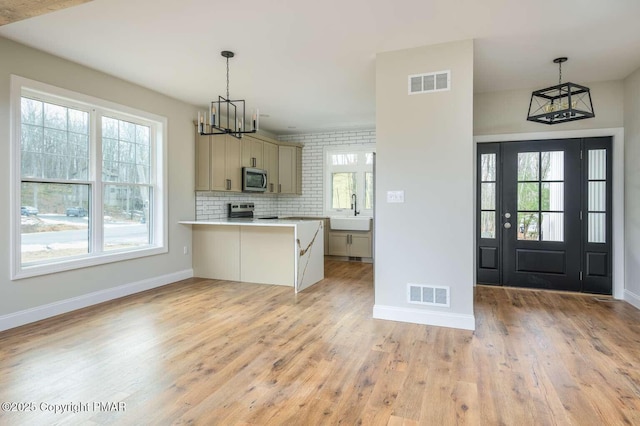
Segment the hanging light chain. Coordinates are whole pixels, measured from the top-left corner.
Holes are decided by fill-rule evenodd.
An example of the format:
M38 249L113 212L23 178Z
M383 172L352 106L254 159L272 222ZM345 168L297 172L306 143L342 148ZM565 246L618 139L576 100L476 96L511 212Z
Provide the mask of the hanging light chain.
M230 99L229 92L229 57L226 57L226 63L227 81L227 88L226 95L227 99Z
M559 86L562 82L562 62L563 61L559 62L559 84L558 82Z

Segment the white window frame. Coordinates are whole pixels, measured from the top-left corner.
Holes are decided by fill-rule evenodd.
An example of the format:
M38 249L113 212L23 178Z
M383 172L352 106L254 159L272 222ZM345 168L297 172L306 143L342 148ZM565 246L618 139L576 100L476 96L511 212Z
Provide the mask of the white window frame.
M359 216L364 217L373 217L373 208L369 209L364 209L365 191L365 172L373 172L373 165L366 165L364 161L360 164L353 166L335 166L331 164L331 155L336 154L340 154L355 153L363 157L367 153L376 152L374 144L364 144L360 145L332 146L324 148L323 174L324 190L324 216L346 216L353 215L353 209L334 209L332 205L332 173L337 172L356 172L356 193Z
M161 116L105 100L18 76L11 75L10 112L11 167L10 172L11 185L10 204L10 233L11 279L14 280L160 254L168 252L167 237L168 233L167 118ZM90 174L87 180L78 183L90 183L92 188L90 209L91 237L89 241L91 252L85 255L69 257L26 266L21 264L21 217L20 213L21 197L21 102L22 96L34 96L46 102L58 102L67 107L75 107L90 111ZM107 182L102 182L102 162L100 146L101 129L96 120L102 115L147 125L151 128L151 162L150 183L153 193L148 221L151 225L150 244L138 248L116 251L102 251L103 239L102 189Z

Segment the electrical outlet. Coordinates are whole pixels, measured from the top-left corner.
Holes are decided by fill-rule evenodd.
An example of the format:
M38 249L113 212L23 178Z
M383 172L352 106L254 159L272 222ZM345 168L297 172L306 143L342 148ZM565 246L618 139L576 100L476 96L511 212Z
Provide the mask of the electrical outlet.
M188 255L189 253L189 248L186 246L184 246L183 251L184 255Z

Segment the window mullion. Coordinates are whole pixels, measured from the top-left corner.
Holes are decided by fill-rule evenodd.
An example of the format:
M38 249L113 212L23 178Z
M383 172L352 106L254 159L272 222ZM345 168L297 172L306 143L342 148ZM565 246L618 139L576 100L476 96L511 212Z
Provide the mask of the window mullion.
M104 236L103 193L104 185L102 181L102 111L98 109L93 109L91 116L91 130L91 155L92 160L91 175L93 183L92 188L92 204L90 237L92 248L92 253L103 253L103 246Z

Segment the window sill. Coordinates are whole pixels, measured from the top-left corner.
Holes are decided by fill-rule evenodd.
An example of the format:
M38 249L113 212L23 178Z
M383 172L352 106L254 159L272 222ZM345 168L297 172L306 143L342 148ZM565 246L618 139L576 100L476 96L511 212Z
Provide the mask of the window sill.
M78 269L105 264L146 257L166 253L168 252L167 247L152 246L130 251L122 252L105 253L94 256L88 255L85 257L73 259L63 260L56 262L21 267L12 273L11 280L16 280Z

